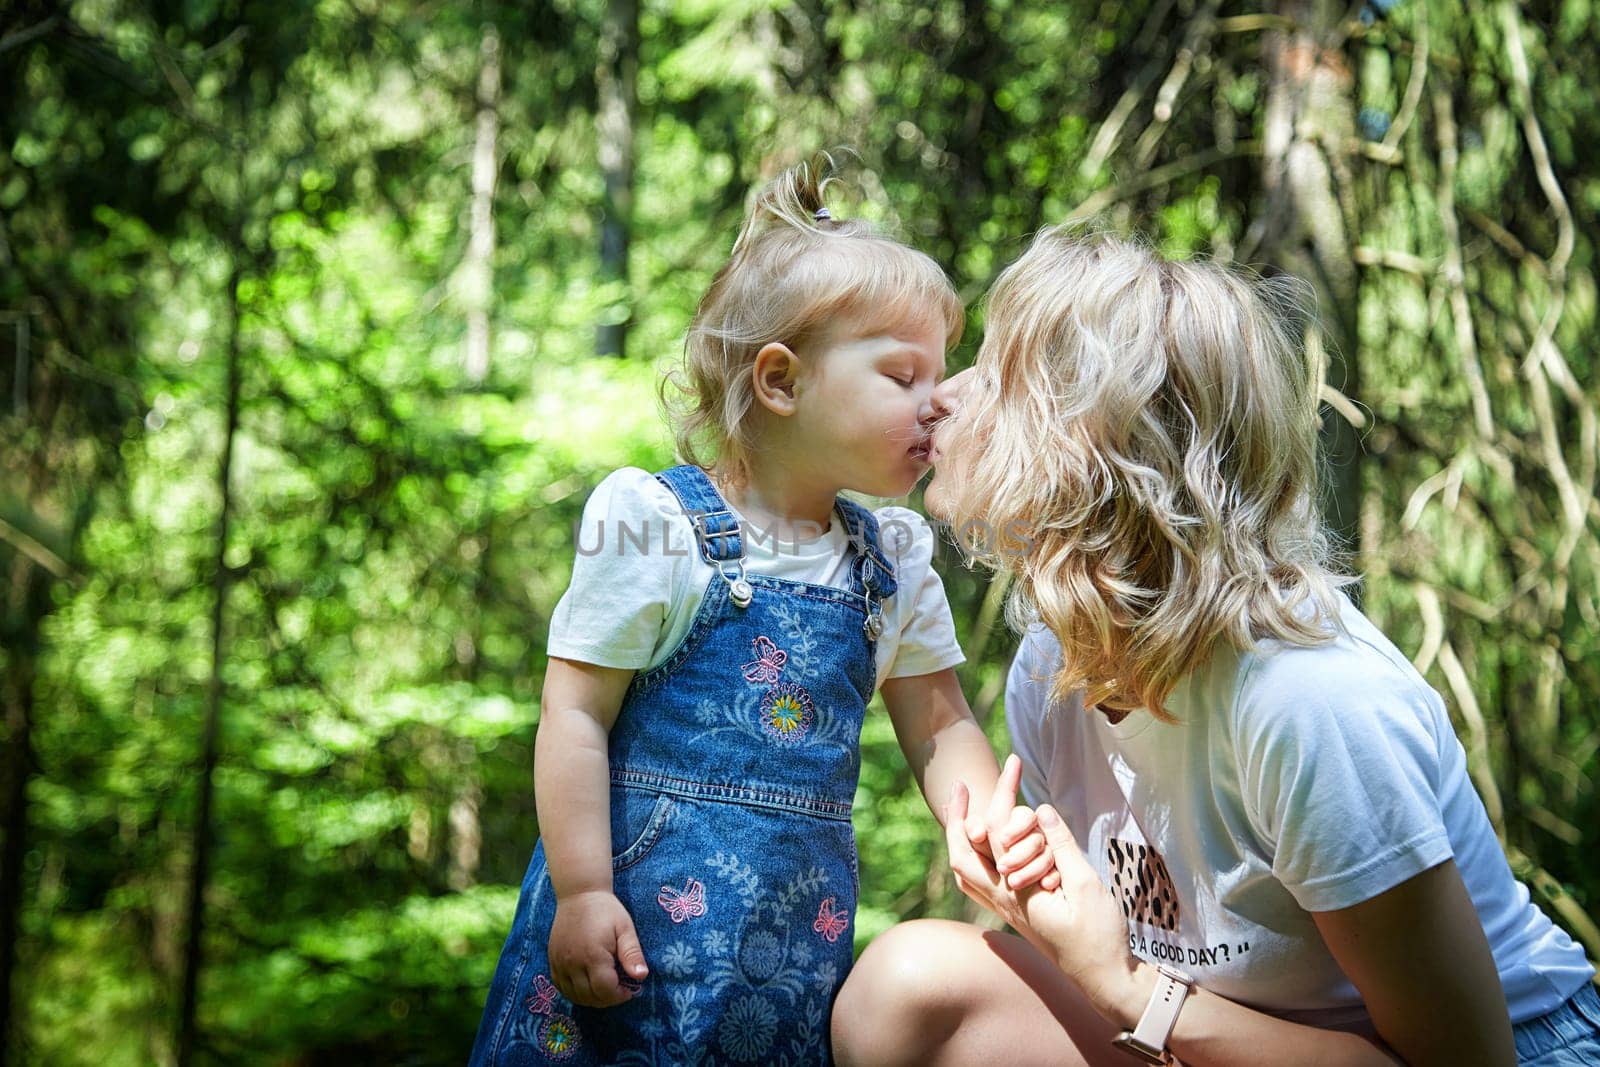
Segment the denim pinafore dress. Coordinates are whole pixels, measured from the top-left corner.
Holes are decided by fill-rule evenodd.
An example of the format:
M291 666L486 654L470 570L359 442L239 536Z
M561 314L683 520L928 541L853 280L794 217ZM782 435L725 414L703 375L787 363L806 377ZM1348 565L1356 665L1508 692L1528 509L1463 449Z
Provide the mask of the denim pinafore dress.
M546 948L556 905L541 843L535 850L488 998L471 1060L476 1065L814 1065L828 1062L829 1008L852 962L853 925L858 887L851 808L859 771L859 732L875 683L874 653L885 600L896 592L895 572L880 552L876 519L864 508L841 497L835 502L853 547L848 590L745 573L741 526L706 475L694 466L679 466L657 474L691 517L701 557L717 569L686 637L664 663L635 677L609 737L614 890L633 918L651 972L628 1003L608 1009L580 1008L559 995L551 981Z

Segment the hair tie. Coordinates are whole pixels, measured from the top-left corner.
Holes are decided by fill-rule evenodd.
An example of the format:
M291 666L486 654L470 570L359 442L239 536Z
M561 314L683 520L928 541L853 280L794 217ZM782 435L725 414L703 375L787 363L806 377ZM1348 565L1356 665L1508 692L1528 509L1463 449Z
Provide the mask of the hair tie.
M829 210L825 207L819 207L814 214L814 221L819 222L832 220L832 216Z

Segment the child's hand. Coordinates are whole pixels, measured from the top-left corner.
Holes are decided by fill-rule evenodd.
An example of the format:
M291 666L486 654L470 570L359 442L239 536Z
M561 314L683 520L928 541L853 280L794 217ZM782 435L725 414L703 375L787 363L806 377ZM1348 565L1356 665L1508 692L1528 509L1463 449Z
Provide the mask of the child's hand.
M1060 874L1055 865L1053 854L1032 810L1020 806L1015 812L1026 812L1028 817L1022 825L1021 838L1006 836L996 861L997 869L1012 890L1020 890L1036 883L1045 891L1052 891L1061 884Z
M590 891L559 898L548 947L553 983L560 992L575 1004L596 1008L611 1007L630 1000L634 992L623 984L623 976L637 983L649 973L632 919L619 899L609 891Z
M1022 772L1021 760L1013 753L1006 761L982 821L984 842L977 847L991 855L998 872L1013 891L1038 883L1045 891L1052 891L1062 883L1045 837L1033 809L1015 803Z

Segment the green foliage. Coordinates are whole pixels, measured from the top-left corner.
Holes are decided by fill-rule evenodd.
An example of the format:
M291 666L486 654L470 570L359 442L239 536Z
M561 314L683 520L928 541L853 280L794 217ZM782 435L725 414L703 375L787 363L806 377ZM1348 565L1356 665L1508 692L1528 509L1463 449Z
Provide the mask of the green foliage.
M9 582L0 642L7 743L25 752L27 795L15 1012L28 1061L117 1065L170 1062L183 946L220 555L226 569L221 641L222 732L199 1012L203 1057L215 1062L459 1062L467 1048L537 829L530 778L548 621L571 568L572 531L590 489L611 469L671 462L655 394L702 291L728 251L750 186L816 147L856 146L851 213L875 217L936 256L973 302L1039 226L1094 214L1100 225L1141 229L1168 252L1294 265L1256 232L1272 212L1262 145L1273 87L1266 34L1246 16L1221 27L1200 4L1055 5L650 1L641 9L630 293L600 280L595 64L608 5L589 0L542 4L208 3L22 2L0 54L0 309L30 315L30 349L0 320L0 557ZM1536 118L1572 210L1572 254L1555 265L1563 232L1537 172L1497 6L1406 0L1380 22L1337 27L1338 112L1402 119L1425 31L1432 56L1422 94L1395 143L1351 142L1327 120L1346 248L1361 266L1350 315L1365 428L1362 565L1367 606L1459 711L1479 782L1499 792L1508 847L1569 925L1600 905L1593 844L1600 652L1594 486L1596 62L1588 0L1549 2L1523 24ZM973 915L945 872L941 837L876 704L865 728L857 818L863 880L857 947L903 917ZM489 375L476 384L463 373L480 44L490 23L502 38ZM940 560L968 657L965 691L1003 753L1000 699L1013 638L995 631L990 584L946 550ZM241 378L228 543L217 545L227 372L235 321ZM1447 262L1455 245L1494 430L1480 438ZM630 312L627 359L592 357L596 322ZM1566 377L1527 361L1530 339L1551 310ZM1454 117L1454 181L1444 179L1445 101ZM970 360L980 338L978 306L951 369ZM23 746L13 680L34 697Z

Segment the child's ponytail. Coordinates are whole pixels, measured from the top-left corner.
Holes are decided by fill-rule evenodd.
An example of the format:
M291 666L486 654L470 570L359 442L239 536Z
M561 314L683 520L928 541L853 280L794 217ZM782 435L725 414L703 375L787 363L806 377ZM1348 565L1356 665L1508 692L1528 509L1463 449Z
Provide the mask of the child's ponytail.
M783 227L823 235L832 233L845 224L833 220L825 202L826 189L838 180L836 162L828 152L818 152L813 158L790 167L762 188L757 194L733 248L732 257L735 261L763 234Z

